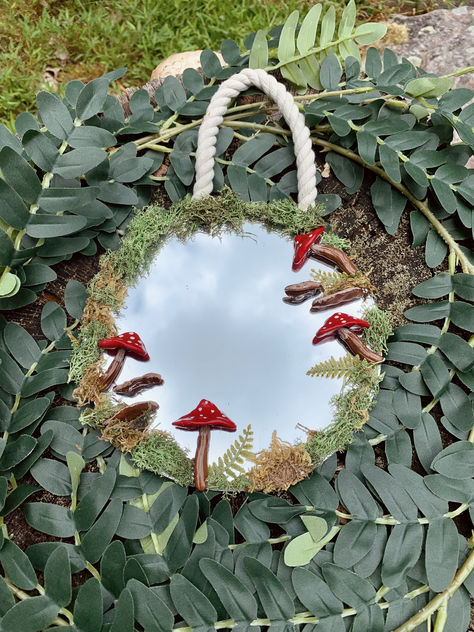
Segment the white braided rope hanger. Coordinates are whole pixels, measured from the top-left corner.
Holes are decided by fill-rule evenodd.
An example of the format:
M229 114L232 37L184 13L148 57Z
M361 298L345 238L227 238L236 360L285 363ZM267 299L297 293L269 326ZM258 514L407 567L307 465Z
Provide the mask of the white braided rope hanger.
M257 87L275 102L286 121L293 135L297 170L298 194L298 205L300 209L305 210L315 203L317 193L316 182L316 170L315 159L309 130L305 123L304 115L300 112L291 94L287 91L286 87L262 69L251 69L247 68L225 80L211 99L199 130L196 154L196 179L193 191L193 198L212 193L213 185L216 144L219 129L230 101L251 86Z

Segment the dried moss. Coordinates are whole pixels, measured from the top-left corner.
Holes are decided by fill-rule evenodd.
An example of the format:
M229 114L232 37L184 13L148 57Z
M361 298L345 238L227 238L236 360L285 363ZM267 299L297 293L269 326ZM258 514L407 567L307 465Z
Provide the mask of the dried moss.
M193 473L193 462L170 434L162 431L153 431L145 440L134 448L131 452L132 459L136 467L170 477L180 485L187 486L192 483Z
M321 242L326 245L345 251L349 250L351 246L351 243L349 239L340 237L340 236L333 232L325 232L322 237Z
M73 352L70 364L69 381L80 382L89 366L97 362L100 354L99 353L98 341L107 336L109 331L107 327L104 323L97 321L91 321L85 326L81 328L77 338L73 342Z
M101 428L105 422L113 416L117 412L127 406L125 403L114 403L110 397L107 397L102 406L88 407L83 410L79 418L80 422L84 425L87 425L93 428Z
M262 491L266 493L273 491L285 491L290 487L308 476L313 470L312 460L304 444L293 445L278 438L276 430L272 435L272 440L269 448L258 453L255 459L255 466L250 470L249 475L251 484L250 491Z

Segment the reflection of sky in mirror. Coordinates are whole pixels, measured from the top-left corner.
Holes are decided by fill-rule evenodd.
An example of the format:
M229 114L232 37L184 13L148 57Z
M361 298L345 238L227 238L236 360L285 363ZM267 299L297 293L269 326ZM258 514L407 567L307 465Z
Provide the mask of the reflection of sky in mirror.
M184 244L175 239L167 241L152 266L150 274L130 290L124 311L118 322L119 332L134 331L140 335L150 355L150 362L144 363L127 358L119 383L150 371L162 374L165 385L144 392L128 403L153 399L159 403L155 426L173 432L181 445L190 449L190 455L194 454L198 433L178 431L171 423L194 409L201 399L209 399L236 423L239 431L251 423L254 433L254 450L268 447L274 428L282 439L292 442L306 439L305 433L294 426L298 423L313 429L321 429L330 423L332 417L329 399L340 390L342 381L308 377L305 372L316 363L333 356L340 357L347 352L334 340L313 347L312 337L334 310L360 315L361 301L355 302L339 309L310 314L311 299L297 307L282 302L285 285L310 279L310 271L321 266L314 260L309 260L298 274L291 271L293 245L291 241L254 224L247 224L245 238L228 232L219 239L200 233ZM211 436L210 463L223 453L237 436L216 430Z

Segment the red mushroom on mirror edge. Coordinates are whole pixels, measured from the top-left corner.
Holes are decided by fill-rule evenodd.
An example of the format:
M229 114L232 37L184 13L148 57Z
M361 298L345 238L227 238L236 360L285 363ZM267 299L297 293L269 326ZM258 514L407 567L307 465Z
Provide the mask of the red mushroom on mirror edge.
M348 255L341 250L332 246L320 244L325 228L326 227L320 227L308 233L297 235L294 240L294 246L295 250L292 267L293 271L299 271L303 266L307 259L310 257L338 266L346 274L353 275L357 272L357 268Z
M101 339L98 343L99 347L105 350L111 355L115 356L112 362L101 379L99 386L101 391L107 390L119 376L123 368L127 354L139 360L146 361L150 359L145 347L138 334L134 332L127 332L110 338Z
M194 483L197 490L204 491L207 485L208 465L208 454L211 430L223 430L229 432L236 432L236 425L209 400L202 399L194 410L172 423L177 428L188 431L197 431L199 432L194 464Z
M337 338L349 349L351 353L371 362L382 362L384 357L370 350L358 336L364 328L370 327L369 323L361 319L359 319L347 314L338 312L334 314L328 319L318 331L313 339L313 344L317 344L325 340L333 338Z

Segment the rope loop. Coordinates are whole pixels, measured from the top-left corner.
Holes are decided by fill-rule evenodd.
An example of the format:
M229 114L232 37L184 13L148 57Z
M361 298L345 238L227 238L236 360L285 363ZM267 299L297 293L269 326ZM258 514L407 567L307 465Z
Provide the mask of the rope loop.
M315 159L309 130L305 123L305 117L299 110L292 96L283 85L265 71L261 69L245 69L230 77L223 82L211 99L199 130L196 154L196 179L193 191L193 199L211 193L213 188L214 168L214 161L218 129L222 123L229 103L243 91L252 86L257 87L275 102L286 121L293 135L297 170L298 194L298 205L300 209L305 210L314 203L317 196Z

